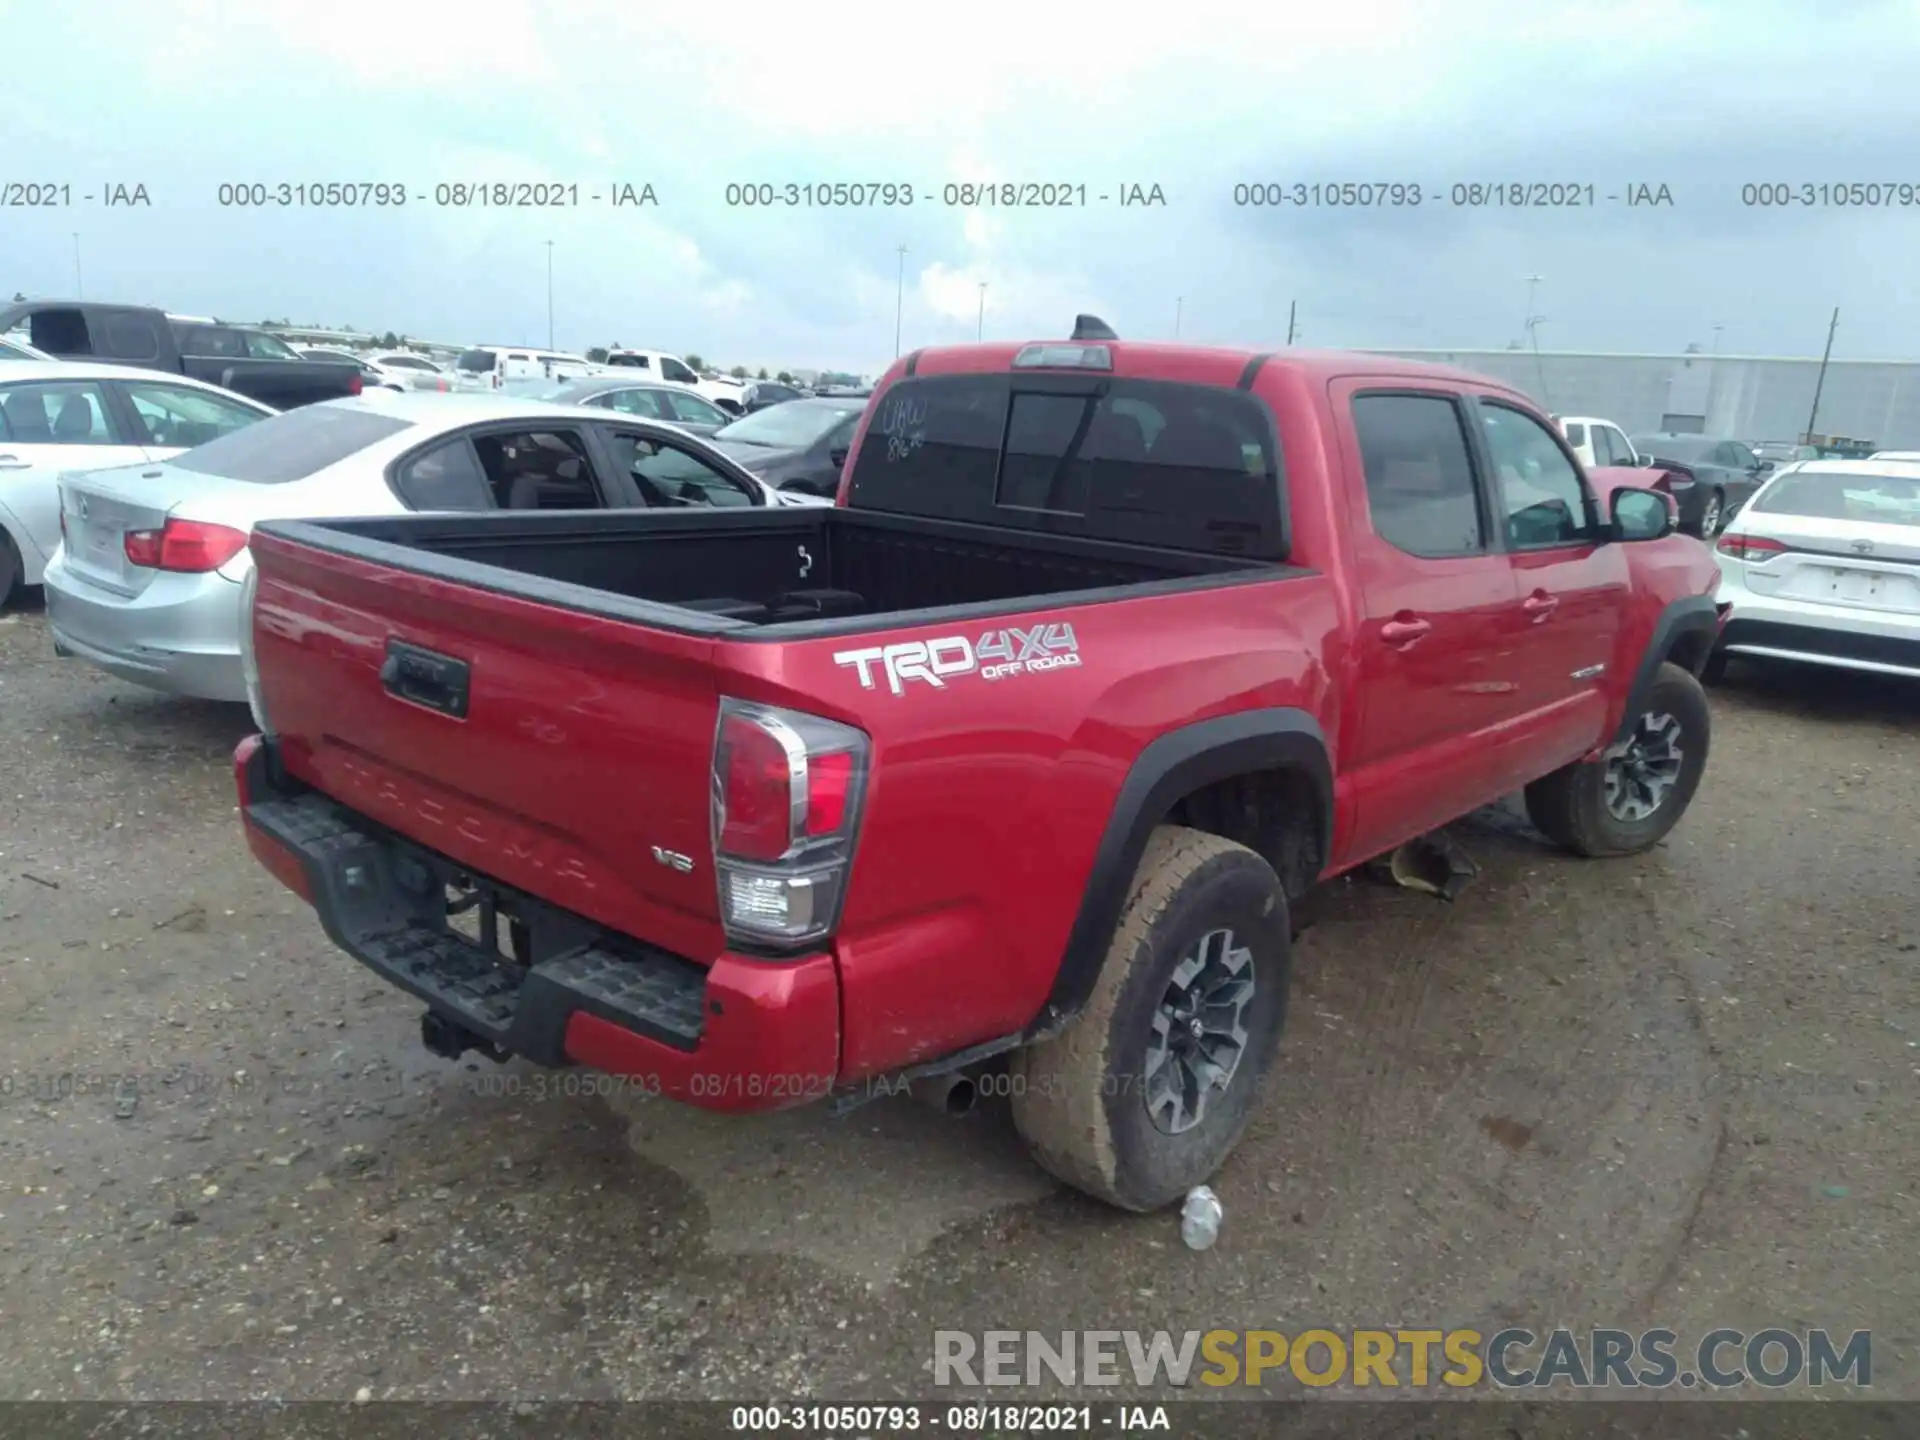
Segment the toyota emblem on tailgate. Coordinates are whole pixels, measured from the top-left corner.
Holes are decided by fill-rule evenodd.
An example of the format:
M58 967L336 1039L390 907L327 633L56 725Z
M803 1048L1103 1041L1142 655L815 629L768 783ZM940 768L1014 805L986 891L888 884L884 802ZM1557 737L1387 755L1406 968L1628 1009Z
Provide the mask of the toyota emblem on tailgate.
M1852 550L1863 555L1872 553L1875 547L1872 541L1865 539L1859 539L1852 542Z
M87 498L84 494L75 495L75 515L83 521L89 518L89 506Z

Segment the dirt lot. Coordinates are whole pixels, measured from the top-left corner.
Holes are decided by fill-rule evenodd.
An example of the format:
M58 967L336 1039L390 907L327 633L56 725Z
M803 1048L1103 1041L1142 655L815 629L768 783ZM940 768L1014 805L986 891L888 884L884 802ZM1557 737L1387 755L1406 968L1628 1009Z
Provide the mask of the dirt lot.
M1919 690L1823 674L1735 675L1716 695L1715 754L1692 814L1650 857L1606 864L1565 859L1497 812L1462 832L1486 873L1454 906L1365 884L1343 886L1299 950L1287 1048L1253 1130L1217 1183L1227 1214L1220 1245L1201 1255L1182 1248L1173 1216L1122 1217L1056 1188L1027 1163L1000 1106L949 1122L906 1100L741 1121L632 1096L568 1093L521 1066L449 1065L420 1050L415 1006L330 948L308 911L250 861L236 829L228 754L249 725L242 709L168 701L54 658L38 612L0 616L0 1177L0 1316L11 1339L0 1398L660 1397L929 1394L933 1329L1536 1324L1871 1328L1877 1394L1920 1398L1920 1211Z

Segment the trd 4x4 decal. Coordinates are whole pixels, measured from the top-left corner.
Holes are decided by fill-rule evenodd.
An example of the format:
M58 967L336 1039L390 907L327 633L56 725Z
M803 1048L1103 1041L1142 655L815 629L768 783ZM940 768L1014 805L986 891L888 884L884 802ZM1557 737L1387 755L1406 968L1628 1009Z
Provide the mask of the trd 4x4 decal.
M887 686L895 696L903 694L906 682L913 679L943 690L949 678L976 673L986 680L997 681L1013 675L1077 666L1081 663L1073 627L1066 623L1040 623L1026 630L1012 628L989 630L973 640L959 634L925 641L910 641L839 652L832 656L836 665L855 668L863 690L876 688L876 669L885 675Z

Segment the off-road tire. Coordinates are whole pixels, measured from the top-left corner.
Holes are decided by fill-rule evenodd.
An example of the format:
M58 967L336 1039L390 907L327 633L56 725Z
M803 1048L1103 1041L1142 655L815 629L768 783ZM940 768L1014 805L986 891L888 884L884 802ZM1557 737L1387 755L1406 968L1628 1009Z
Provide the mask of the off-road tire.
M1636 725L1643 715L1666 713L1679 722L1681 736L1681 766L1675 785L1653 812L1639 821L1626 821L1610 813L1605 802L1606 761L1575 762L1525 787L1525 801L1530 820L1550 841L1572 852L1589 857L1615 857L1645 852L1664 838L1688 808L1703 775L1711 740L1710 712L1702 683L1680 665L1663 662L1647 699L1629 720Z
M1011 1067L1013 1119L1041 1167L1068 1184L1124 1210L1147 1211L1166 1206L1213 1175L1238 1142L1276 1052L1284 1023L1290 971L1290 924L1284 887L1271 867L1255 852L1223 838L1183 827L1162 825L1150 836L1100 972L1083 1011L1059 1034L1015 1054ZM1152 1020L1182 954L1209 932L1225 927L1251 952L1255 988L1244 1019L1247 1045L1226 1089L1211 1094L1197 1124L1178 1135L1160 1131L1148 1110L1142 1078Z
M20 590L24 567L20 552L10 534L4 529L0 529L0 611L4 611Z

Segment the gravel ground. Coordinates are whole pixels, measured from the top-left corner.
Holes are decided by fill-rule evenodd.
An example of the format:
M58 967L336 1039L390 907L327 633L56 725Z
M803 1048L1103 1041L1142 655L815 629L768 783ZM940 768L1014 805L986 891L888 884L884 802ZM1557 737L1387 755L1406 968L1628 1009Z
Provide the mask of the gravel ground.
M1460 831L1485 873L1453 906L1364 883L1342 885L1298 951L1287 1048L1248 1137L1216 1183L1227 1217L1215 1250L1187 1252L1173 1216L1123 1217L1059 1189L1026 1162L1000 1104L950 1122L909 1101L730 1120L514 1065L446 1064L418 1047L416 1006L332 949L307 909L251 862L236 827L229 760L245 711L160 698L55 657L33 606L0 617L0 1177L0 1317L12 1338L0 1399L681 1398L929 1394L933 1329L1579 1325L1871 1329L1877 1396L1918 1398L1920 993L1916 988L1920 690L1825 673L1736 674L1715 695L1715 754L1693 812L1652 855L1596 864L1553 854L1507 810L1478 816Z

